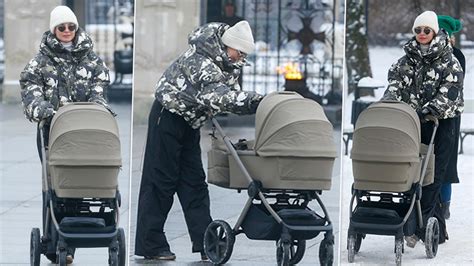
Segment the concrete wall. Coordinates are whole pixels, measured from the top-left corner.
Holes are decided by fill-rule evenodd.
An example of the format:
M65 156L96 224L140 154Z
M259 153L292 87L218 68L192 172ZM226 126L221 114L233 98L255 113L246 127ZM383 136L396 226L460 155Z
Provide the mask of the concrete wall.
M134 125L145 124L153 101L154 87L164 71L179 55L187 49L187 36L193 29L199 25L200 5L200 0L194 0L180 1L176 0L144 0L140 1L135 1L135 42L134 47L135 51L134 60L134 111Z
M38 50L42 35L45 31L49 29L49 19L50 11L56 6L62 3L60 0L24 0L20 1L10 0L5 0L4 10L5 14L4 19L5 62L5 78L3 88L1 91L3 102L13 103L17 103L21 102L19 81L20 73L28 62L34 57Z

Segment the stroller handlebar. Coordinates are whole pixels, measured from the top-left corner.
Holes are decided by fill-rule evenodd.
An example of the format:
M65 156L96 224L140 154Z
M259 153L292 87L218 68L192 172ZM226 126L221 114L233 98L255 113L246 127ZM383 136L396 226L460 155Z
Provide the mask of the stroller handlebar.
M39 129L43 129L44 126L46 122L46 119L44 119L40 121L39 125Z
M436 127L440 126L439 125L438 117L437 119L435 116L431 115L426 115L425 118L428 121L433 121Z

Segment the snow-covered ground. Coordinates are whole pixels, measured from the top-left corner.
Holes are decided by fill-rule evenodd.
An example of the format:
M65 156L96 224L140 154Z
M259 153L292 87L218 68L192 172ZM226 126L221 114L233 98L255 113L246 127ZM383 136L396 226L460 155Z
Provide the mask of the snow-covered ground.
M474 265L474 193L473 178L474 170L471 165L474 161L474 136L465 138L464 147L464 154L458 156L458 169L461 183L453 185L451 209L451 218L447 222L447 229L450 239L444 244L439 246L437 257L433 259L426 259L424 248L421 242L413 249L406 247L402 259L403 265ZM360 251L356 256L354 265L395 265L394 242L394 237L369 235L363 240ZM351 195L351 186L353 181L351 159L345 155L342 161L342 175L341 235L341 249L340 259L341 265L348 265L346 245L349 219L349 203ZM386 85L389 66L404 54L402 48L370 47L370 55L373 78L382 81ZM466 58L466 76L464 82L464 98L470 100L474 100L474 49L462 50ZM344 99L344 128L352 128L350 122L353 93ZM474 125L474 113L465 113L462 117L463 125ZM375 91L376 96L372 100L379 99L386 88L381 88Z

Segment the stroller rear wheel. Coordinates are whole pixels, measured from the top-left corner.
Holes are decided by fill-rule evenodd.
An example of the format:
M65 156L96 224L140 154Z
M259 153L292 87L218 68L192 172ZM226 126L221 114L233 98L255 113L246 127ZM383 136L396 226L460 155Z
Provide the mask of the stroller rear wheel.
M40 232L39 228L33 228L31 232L30 243L30 265L34 266L38 266L40 265L41 247L41 243Z
M117 243L112 243L114 244L109 247L109 265L118 266L124 266L126 262L126 255L125 238L125 234L123 228L118 228L117 233Z
M333 265L334 257L334 236L330 233L326 232L328 233L325 233L325 236L320 245L319 251L319 255L320 265L325 266L329 266Z
M126 240L124 230L123 228L119 228L118 231L118 242L119 246L118 255L118 260L119 266L124 266L126 263Z
M439 224L437 218L431 216L428 220L426 228L424 245L425 243L425 251L428 258L433 258L436 256L438 248L439 240Z
M395 238L395 248L396 260L396 264L397 266L401 266L402 261L403 245L404 245L403 238Z
M224 264L229 260L233 250L233 246L235 241L235 236L233 231L227 222L220 220L215 220L210 223L207 228L204 235L204 249L206 254L212 263L217 264Z

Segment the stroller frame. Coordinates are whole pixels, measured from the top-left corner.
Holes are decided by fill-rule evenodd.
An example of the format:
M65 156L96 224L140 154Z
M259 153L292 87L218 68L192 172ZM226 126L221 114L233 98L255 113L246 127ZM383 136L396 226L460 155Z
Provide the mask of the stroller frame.
M349 263L354 262L355 253L359 252L362 240L366 234L383 235L395 236L395 242L396 266L401 265L402 257L404 250L404 233L403 229L413 210L416 209L416 220L417 228L423 228L423 220L420 201L422 194L422 186L432 151L437 130L439 125L439 120L435 117L430 115L425 118L433 122L434 126L429 145L427 155L422 160L422 168L420 180L412 185L411 189L406 192L397 192L399 193L362 190L355 189L352 185L352 195L350 203L350 219L347 242L348 258ZM389 210L404 213L403 219L397 223L377 223L377 221L355 221L354 217L359 207L364 207L370 211ZM434 258L437 252L439 237L439 226L436 217L430 217L427 223L424 243L426 254L428 258ZM370 197L378 197L380 201L372 201ZM398 199L398 203L393 200ZM354 202L356 203L355 209Z
M224 264L230 259L236 235L245 232L241 227L252 206L258 206L269 213L272 218L281 226L281 235L277 243L277 259L278 265L290 265L298 263L303 257L305 249L305 240L292 239L292 233L308 231L317 232L326 232L320 246L319 257L321 265L332 265L333 261L333 248L334 242L333 227L327 211L318 194L322 194L320 190L281 190L267 189L263 188L261 182L252 178L241 160L234 146L217 121L213 116L212 124L222 138L228 150L244 175L248 182L248 198L236 223L232 229L227 222L220 220L214 220L208 227L204 236L204 248L207 255L213 264ZM290 199L302 199L303 203L299 207L305 210L312 211L306 206L312 199L316 199L324 214L324 225L319 226L313 225L290 225L275 211L274 207L278 208L287 205ZM276 199L276 203L272 206L266 198L272 198ZM260 201L260 204L255 204L253 200Z
M118 228L119 220L119 208L121 204L121 198L118 189L115 198L110 199L100 198L64 199L56 197L48 174L45 142L44 137L44 126L46 121L42 120L39 124L39 130L41 146L42 164L42 182L47 191L43 193L43 236L41 236L39 228L33 228L31 232L30 247L30 265L40 265L40 260L41 254L45 255L51 262L59 264L60 266L67 265L67 256L71 249L78 248L86 248L109 247L109 252L108 265L125 265L126 261L126 240L123 228ZM112 221L112 225L106 226L103 230L94 228L91 232L86 231L69 232L65 232L58 221L57 217L63 218L68 215L73 215L79 217L72 217L79 223L81 218L89 217L93 218L99 216L105 220ZM91 208L99 208L99 212L93 212ZM106 208L110 209L110 212L105 212ZM55 249L55 253L51 253L51 249ZM80 212L73 212L71 210Z

